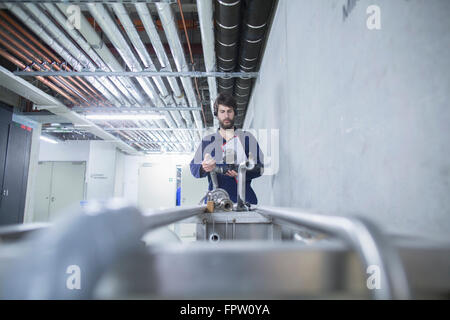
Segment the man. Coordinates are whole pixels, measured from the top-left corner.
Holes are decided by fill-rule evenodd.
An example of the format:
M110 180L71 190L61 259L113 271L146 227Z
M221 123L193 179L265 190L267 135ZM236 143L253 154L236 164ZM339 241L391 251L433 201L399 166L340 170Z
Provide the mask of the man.
M216 166L222 166L226 168L237 166L248 158L251 153L256 163L257 169L246 173L246 202L253 204L257 204L257 198L255 193L251 187L251 180L261 176L263 169L263 155L255 138L248 132L235 128L234 123L237 105L235 100L232 96L225 94L219 94L214 105L214 114L218 119L220 126L216 133L205 136L197 150L193 159L190 164L190 169L193 176L197 178L202 178L208 175L209 186L209 190L213 190L213 184L209 173L214 170ZM225 189L234 203L237 203L237 182L238 174L236 170L228 169L225 174L217 174L219 188Z

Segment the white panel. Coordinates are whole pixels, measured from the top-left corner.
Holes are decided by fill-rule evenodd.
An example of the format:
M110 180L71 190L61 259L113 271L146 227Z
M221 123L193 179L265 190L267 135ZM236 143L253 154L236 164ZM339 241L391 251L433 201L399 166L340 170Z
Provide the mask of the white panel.
M114 144L108 142L98 141L92 141L90 145L89 160L89 165L87 177L88 188L87 191L87 200L104 200L114 197L114 191L115 169L116 148Z
M176 166L160 164L158 163L144 163L139 169L138 201L141 210L172 207L176 206Z
M89 157L89 153L90 141L71 141L59 142L58 144L54 144L40 140L40 144L39 157L39 161L88 161Z

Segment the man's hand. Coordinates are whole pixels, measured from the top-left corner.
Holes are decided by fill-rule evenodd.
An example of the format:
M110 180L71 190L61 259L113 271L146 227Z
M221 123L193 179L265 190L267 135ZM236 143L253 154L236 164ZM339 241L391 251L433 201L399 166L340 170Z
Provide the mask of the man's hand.
M234 170L229 170L224 174L231 177L237 177L238 175L236 171Z
M206 155L205 153L205 158L202 162L202 167L205 172L211 172L216 166L216 161L207 153Z

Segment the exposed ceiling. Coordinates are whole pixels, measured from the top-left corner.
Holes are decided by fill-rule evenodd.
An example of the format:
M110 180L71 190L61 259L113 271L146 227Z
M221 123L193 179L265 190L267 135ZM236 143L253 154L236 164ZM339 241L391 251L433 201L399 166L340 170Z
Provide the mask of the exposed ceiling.
M233 94L238 101L237 128L242 126L254 81L257 75L270 25L276 6L276 0L217 0L125 1L48 1L0 2L0 62L3 70L11 72L4 79L13 79L0 85L22 96L19 108L22 113L43 124L43 133L63 139L105 139L92 131L92 127L102 130L110 136L138 151L149 152L161 150L177 152L192 152L206 128L217 127L212 111L212 102L220 91ZM40 104L41 98L28 96L24 84L20 83L21 92L13 84L19 77L34 87L40 94L56 98L59 106ZM75 113L84 120L84 127L74 127L67 115ZM108 116L103 119L93 119L93 116ZM57 114L57 118L52 118L50 114Z

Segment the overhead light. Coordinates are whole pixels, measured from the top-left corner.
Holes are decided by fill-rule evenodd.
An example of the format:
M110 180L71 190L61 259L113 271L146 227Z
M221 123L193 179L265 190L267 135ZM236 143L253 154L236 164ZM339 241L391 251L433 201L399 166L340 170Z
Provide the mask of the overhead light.
M165 119L164 115L156 114L110 114L104 115L100 114L96 114L94 115L86 115L87 120L88 119L95 120L154 120Z
M52 128L53 127L57 127L61 125L60 123L51 123Z
M58 142L57 141L41 135L40 138L41 140L54 144L58 144Z

